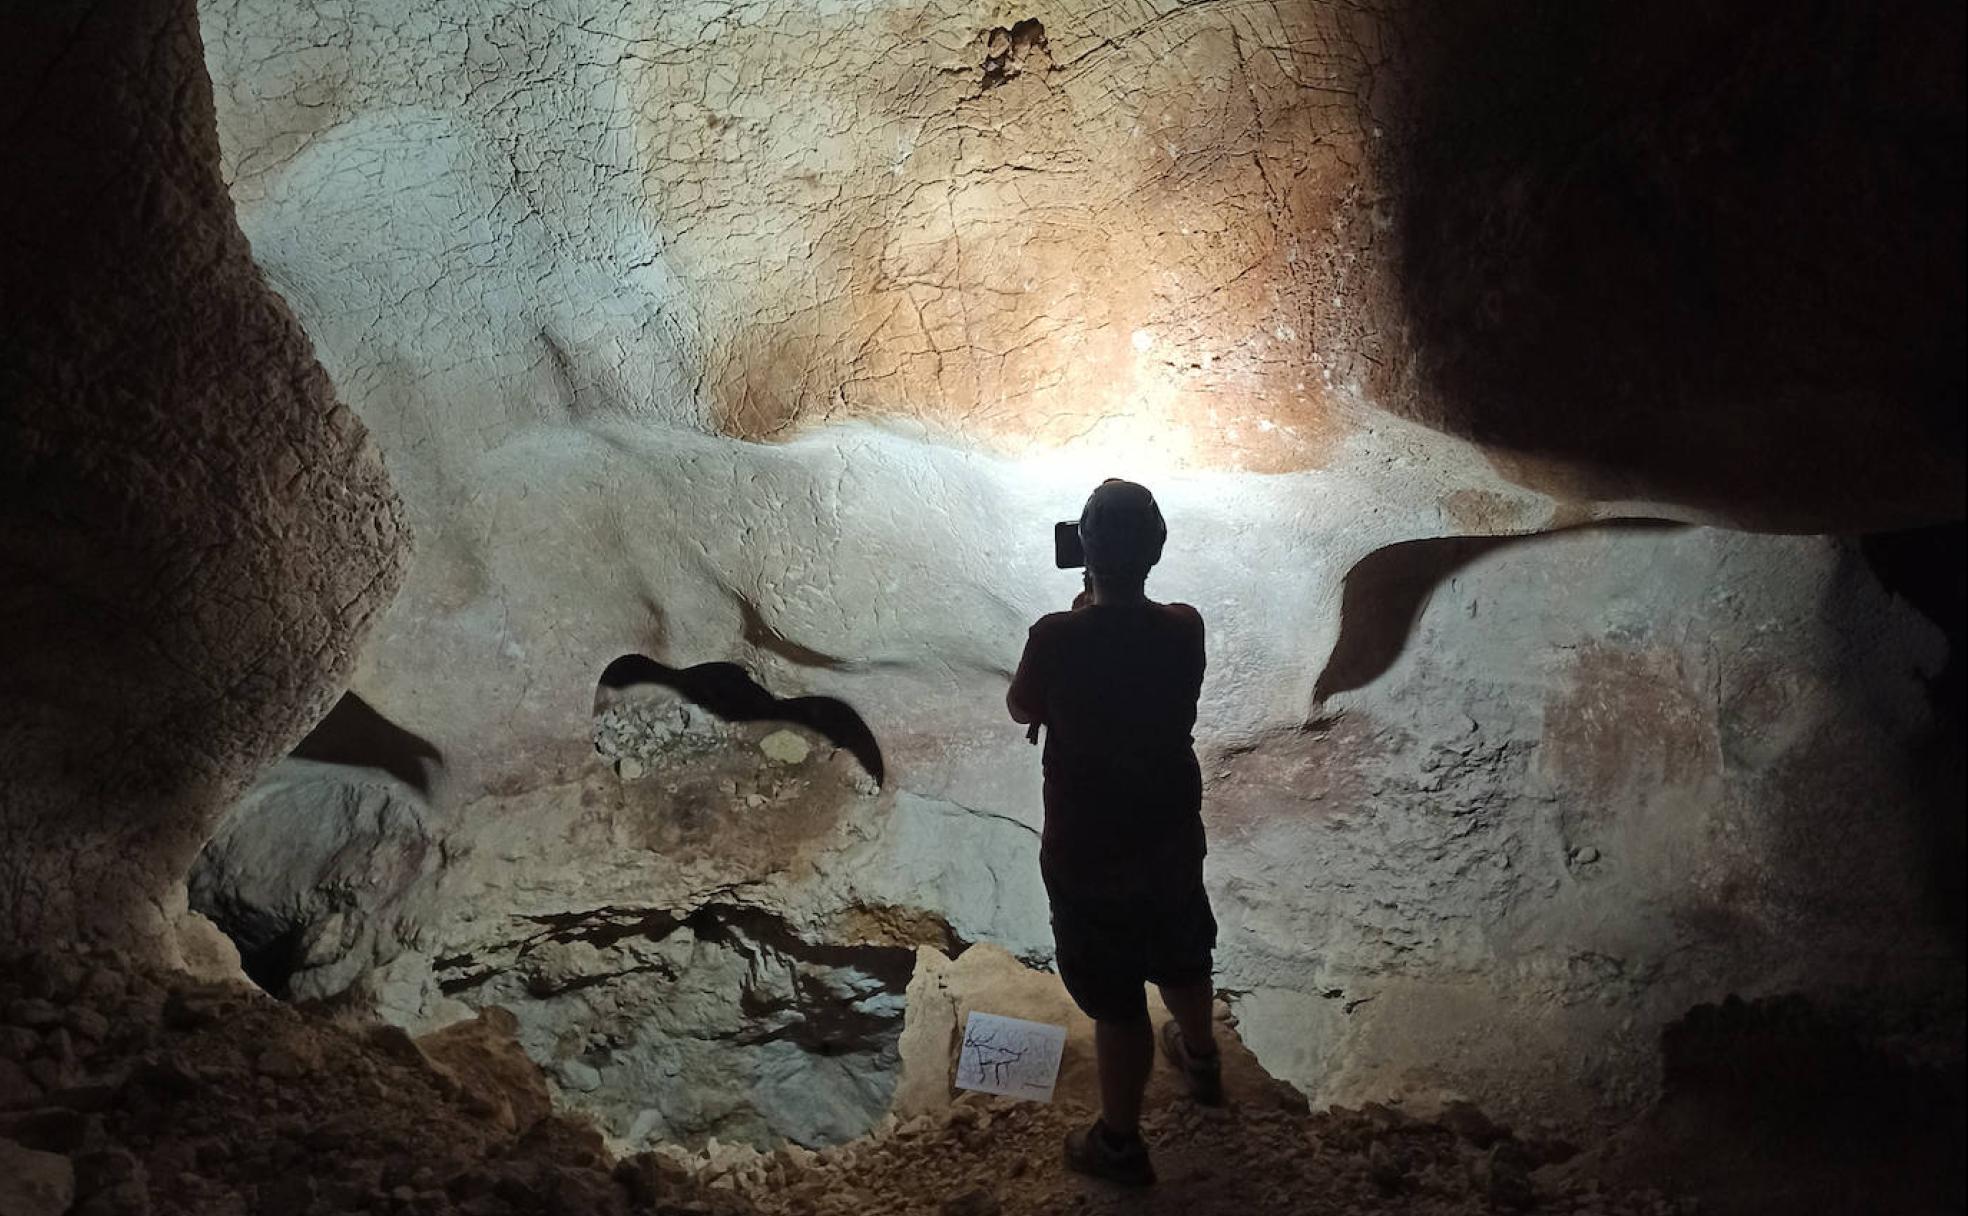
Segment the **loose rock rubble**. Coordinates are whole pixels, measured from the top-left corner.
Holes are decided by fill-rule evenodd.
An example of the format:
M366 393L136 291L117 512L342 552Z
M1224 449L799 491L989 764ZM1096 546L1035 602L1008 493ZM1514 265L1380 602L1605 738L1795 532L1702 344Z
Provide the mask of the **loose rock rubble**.
M593 730L594 745L597 753L625 779L637 779L679 756L709 753L723 748L734 733L734 727L680 697L646 695L608 707L596 715Z
M1697 1211L1695 1204L1646 1190L1603 1192L1590 1182L1542 1180L1540 1167L1571 1157L1575 1148L1553 1140L1521 1140L1469 1107L1453 1107L1431 1119L1414 1118L1386 1105L1309 1114L1287 1102L1207 1108L1185 1101L1147 1114L1144 1131L1152 1146L1160 1182L1147 1191L1130 1191L1070 1174L1061 1161L1060 1146L1067 1132L1090 1121L1093 1113L1075 1104L1046 1106L967 1094L945 1113L887 1125L870 1138L816 1154L790 1148L765 1156L726 1148L695 1159L695 1176L717 1188L729 1188L775 1216L1051 1216L1058 1213L1102 1213L1267 1216L1367 1213L1468 1214L1530 1210L1603 1216L1676 1216Z
M1297 1092L1272 1080L1233 1089L1228 1107L1206 1109L1157 1087L1144 1123L1161 1181L1148 1191L1128 1191L1067 1172L1060 1141L1093 1113L1066 1090L1053 1106L971 1094L912 1118L884 1117L871 1135L817 1152L789 1144L767 1151L710 1139L696 1151L672 1144L617 1159L593 1122L554 1110L547 1081L515 1041L516 1019L499 1007L420 1039L357 1014L349 1001L285 1005L242 983L209 983L105 954L0 957L0 1216L534 1216L1340 1216L1357 1213L1472 1216L1527 1212L1593 1216L1687 1216L1775 1211L1876 1212L1956 1209L1907 1199L1958 1193L1958 1183L1895 1188L1891 1171L1944 1176L1942 1143L1959 1123L1958 1073L1939 1074L1942 1087L1844 1086L1825 1112L1846 1130L1900 1108L1917 1092L1933 1144L1897 1129L1902 1155L1841 1155L1834 1139L1809 1141L1851 1187L1807 1206L1765 1201L1796 1192L1794 1154L1758 1155L1752 1107L1737 1099L1697 1110L1687 1093L1611 1143L1576 1146L1545 1130L1511 1129L1464 1101L1425 1111L1380 1103L1310 1112ZM1772 1018L1794 1027L1801 1014L1766 1003L1692 1017L1682 1040L1718 1020L1756 1046ZM1699 1191L1667 1194L1655 1189L1670 1177Z
M898 1122L891 1115L871 1137L817 1153L791 1145L769 1152L711 1141L695 1154L673 1146L614 1162L591 1123L551 1112L546 1082L513 1040L514 1020L500 1009L419 1040L329 1004L287 1007L250 988L146 971L107 956L7 958L0 991L0 1209L8 1216L300 1216L344 1212L485 1216L505 1214L759 1216L977 1216L1104 1211L1266 1214L1371 1211L1458 1213L1525 1210L1655 1216L1693 1210L1648 1193L1601 1194L1574 1179L1557 1186L1539 1181L1538 1166L1570 1156L1570 1146L1518 1138L1467 1106L1421 1121L1389 1107L1310 1114L1281 1086L1267 1098L1216 1111L1183 1102L1153 1112L1147 1122L1163 1184L1135 1196L1065 1173L1057 1151L1064 1133L1090 1116L1076 1104L1047 1107L967 1094L945 1111Z
M130 968L115 957L0 959L0 1211L7 1216L299 1216L342 1212L480 1216L548 1212L573 1216L624 1216L628 1213L743 1213L746 1208L710 1194L689 1174L652 1158L612 1163L592 1126L550 1112L544 1083L510 1038L510 1021L496 1013L417 1041L395 1028L349 1022L326 1008L302 1012L240 985L211 985Z

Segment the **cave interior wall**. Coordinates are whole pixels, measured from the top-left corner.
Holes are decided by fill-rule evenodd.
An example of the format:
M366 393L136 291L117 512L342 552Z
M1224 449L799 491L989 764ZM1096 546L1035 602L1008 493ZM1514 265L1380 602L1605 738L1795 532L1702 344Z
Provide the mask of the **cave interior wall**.
M1941 6L1659 23L1477 6L1057 6L992 16L898 6L356 5L321 10L217 0L155 11L162 53L115 96L57 70L7 131L93 166L18 205L21 225L81 233L8 282L53 284L20 348L9 537L12 700L36 711L9 724L11 883L87 907L112 855L143 858L123 922L193 891L265 981L296 996L351 994L421 1030L503 1003L564 1100L596 1110L618 1137L844 1138L889 1101L908 951L990 942L1040 966L1051 952L1036 868L1037 763L996 706L1026 624L1076 589L1048 567L1047 532L1103 474L1151 481L1177 531L1153 591L1199 605L1212 630L1201 726L1223 986L1263 1064L1321 1100L1468 1094L1590 1121L1632 1112L1656 1091L1660 1027L1724 994L1960 988L1959 933L1947 920L1946 757L1929 682L1947 679L1948 638L1837 533L1959 517L1961 38ZM667 683L604 679L621 670L714 674L764 708L722 717ZM51 18L23 64L75 33L121 64L137 35ZM649 1100L682 1076L743 1097L709 1110ZM17 937L76 919L36 898L7 905ZM113 765L75 754L98 716L119 724ZM1448 53L1514 27L1530 33L1493 57ZM114 607L70 619L47 594Z

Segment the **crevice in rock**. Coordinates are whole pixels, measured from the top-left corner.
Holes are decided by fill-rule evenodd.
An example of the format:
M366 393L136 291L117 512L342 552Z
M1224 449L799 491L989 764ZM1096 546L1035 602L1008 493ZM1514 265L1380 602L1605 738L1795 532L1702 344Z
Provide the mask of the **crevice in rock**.
M638 653L615 658L602 672L597 688L597 710L609 699L607 693L644 685L660 685L727 722L778 721L804 726L851 754L878 786L885 780L885 764L880 744L862 716L845 702L828 696L777 697L761 686L740 664L714 661L685 668L672 668Z
M1964 524L1957 523L1862 536L1859 549L1874 574L1888 591L1910 604L1945 634L1948 650L1942 669L1926 682L1933 719L1923 737L1913 742L1908 760L1922 810L1919 827L1927 860L1925 879L1930 916L1945 927L1957 957L1968 952L1968 901L1961 862L1968 840L1968 818L1962 811L1968 800L1968 774L1961 742L1968 719L1968 584L1964 580Z
M1049 44L1043 24L1035 18L1025 18L1007 27L995 27L986 34L981 86L984 91L996 88L1029 70L1043 70L1052 66Z
M292 975L302 966L308 925L304 923L292 923L268 936L256 935L242 929L240 916L227 914L213 907L227 921L220 926L233 940L240 953L242 970L256 985L273 996L284 998L288 996Z
M293 758L323 763L382 770L427 798L445 761L441 752L433 743L387 719L353 691L345 692L326 716L293 750Z
M760 648L798 665L838 671L848 666L845 661L790 639L765 620L755 603L744 595L733 595L743 622L742 635L747 644Z

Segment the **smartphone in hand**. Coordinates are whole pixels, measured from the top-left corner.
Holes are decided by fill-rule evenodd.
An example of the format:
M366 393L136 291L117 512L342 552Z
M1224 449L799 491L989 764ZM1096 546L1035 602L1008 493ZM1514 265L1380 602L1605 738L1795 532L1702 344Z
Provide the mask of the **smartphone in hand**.
M1055 565L1062 570L1084 567L1085 558L1077 521L1061 521L1054 525Z

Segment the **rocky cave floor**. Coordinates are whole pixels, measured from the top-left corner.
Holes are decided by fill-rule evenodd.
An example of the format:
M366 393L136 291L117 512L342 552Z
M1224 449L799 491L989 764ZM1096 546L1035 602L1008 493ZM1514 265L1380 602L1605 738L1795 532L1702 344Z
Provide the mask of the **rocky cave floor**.
M365 1213L709 1214L715 1216L1085 1213L1275 1214L1544 1212L1667 1215L1702 1211L1960 1211L1959 1075L1937 1109L1912 1112L1929 1134L1906 1138L1868 1111L1851 1111L1851 1128L1885 1129L1894 1146L1857 1171L1810 1136L1784 1136L1789 1153L1757 1150L1752 1134L1711 1155L1714 1170L1684 1168L1689 1146L1713 1147L1717 1128L1689 1110L1657 1112L1651 1136L1585 1152L1554 1140L1521 1140L1463 1103L1425 1120L1386 1106L1311 1112L1285 1086L1215 1111L1184 1102L1152 1112L1147 1124L1162 1182L1150 1191L1123 1191L1066 1173L1057 1146L1088 1112L965 1094L944 1113L884 1124L863 1140L818 1152L721 1146L611 1158L601 1134L582 1119L553 1112L543 1077L513 1041L511 1019L499 1009L420 1039L330 1005L291 1007L247 987L143 970L106 955L0 958L0 1212L7 1216L96 1216ZM1691 1183L1670 1195L1659 1180Z

